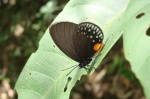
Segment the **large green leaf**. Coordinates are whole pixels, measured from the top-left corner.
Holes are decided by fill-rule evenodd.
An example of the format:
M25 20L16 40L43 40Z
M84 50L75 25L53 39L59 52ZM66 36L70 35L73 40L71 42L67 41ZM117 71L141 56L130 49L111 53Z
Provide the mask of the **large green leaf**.
M147 99L150 99L150 75L149 77L150 69L150 48L149 44L150 42L150 38L146 33L148 29L149 27L150 29L150 1L148 0L132 0L129 5L127 10L126 11L126 15L125 19L127 20L125 26L124 31L125 29L124 35L123 33L125 55L126 57L129 61L132 67L132 69L136 75L140 82L141 82L145 92Z
M54 43L49 34L49 30L47 28L47 30L42 38L39 43L39 47L37 51L36 52L32 54L21 73L19 77L15 87L17 91L19 98L20 99L68 99L69 97L70 92L76 81L80 79L81 75L86 74L86 71L83 69L78 69L80 68L75 69L72 73L67 76L65 75L71 70L61 71L64 69L71 66L78 65L78 63L67 57L64 53L60 51ZM58 16L54 21L53 23L63 21L68 21L76 23L85 22L91 22L96 24L100 26L102 29L104 33L104 43L108 38L108 41L105 46L102 52L101 51L102 55L96 59L91 63L91 66L98 67L101 61L110 49L119 38L123 32L122 32L124 20L124 13L129 2L129 0L118 0L114 1L106 0L71 0L66 6L64 9Z

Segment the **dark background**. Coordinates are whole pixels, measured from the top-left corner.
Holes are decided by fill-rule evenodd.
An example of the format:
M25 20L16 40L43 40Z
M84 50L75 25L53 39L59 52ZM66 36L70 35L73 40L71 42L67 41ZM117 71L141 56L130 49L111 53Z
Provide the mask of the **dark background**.
M50 24L63 8L69 0L0 0L0 99L17 99L17 95L14 91L14 86L18 77L26 62L30 55L37 50L39 41ZM95 71L92 76L82 76L82 79L79 81L77 83L72 90L71 94L70 99L145 99L142 88L139 82L136 78L134 74L131 70L130 64L126 61L124 57L123 52L122 38L121 37L103 60L99 67Z

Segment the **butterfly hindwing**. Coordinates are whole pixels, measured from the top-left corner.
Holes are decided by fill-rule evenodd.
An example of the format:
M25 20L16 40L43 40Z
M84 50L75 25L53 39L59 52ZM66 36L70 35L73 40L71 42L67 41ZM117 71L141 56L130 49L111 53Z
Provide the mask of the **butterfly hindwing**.
M95 44L99 43L100 44L102 43L104 35L103 34L102 30L96 25L92 23L88 22L82 22L84 23L80 23L76 29L76 32L74 32L73 39L73 43L75 50L78 54L79 60L77 61L81 62L87 60L89 58L93 57L96 52L93 48Z

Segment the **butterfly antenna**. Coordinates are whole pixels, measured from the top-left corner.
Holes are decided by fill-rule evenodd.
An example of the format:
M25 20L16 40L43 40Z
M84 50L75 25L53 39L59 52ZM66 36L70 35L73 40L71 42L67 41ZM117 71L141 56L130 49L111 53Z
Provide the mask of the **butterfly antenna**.
M68 68L61 70L63 71L67 70L76 66L77 66L79 65L75 65L73 66L72 66Z
M107 42L109 38L109 36L105 42L105 46Z
M78 67L78 65L74 65L77 67L72 66L75 67L65 76L68 76L74 69Z

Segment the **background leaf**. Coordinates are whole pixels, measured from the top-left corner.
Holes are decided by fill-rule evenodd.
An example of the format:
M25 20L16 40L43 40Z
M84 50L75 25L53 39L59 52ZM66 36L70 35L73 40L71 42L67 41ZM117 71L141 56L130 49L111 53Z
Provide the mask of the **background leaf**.
M125 20L126 18L125 31L123 35L124 43L125 56L129 61L132 67L132 69L142 84L144 88L145 93L147 97L147 99L150 99L150 93L149 95L150 89L149 85L150 83L149 77L148 73L150 72L150 55L149 50L150 52L150 45L149 47L150 38L146 33L147 31L150 27L150 8L149 10L150 1L144 0L145 1L137 0L132 0L129 5L127 10L126 11L126 15Z

